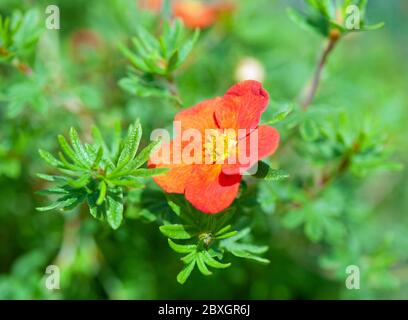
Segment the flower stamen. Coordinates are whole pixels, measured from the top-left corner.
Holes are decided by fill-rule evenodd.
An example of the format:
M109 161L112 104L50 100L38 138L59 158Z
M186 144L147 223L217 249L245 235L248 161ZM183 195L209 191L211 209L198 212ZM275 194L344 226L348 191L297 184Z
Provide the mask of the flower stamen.
M205 160L205 163L223 163L225 159L229 158L231 155L235 154L237 143L237 139L235 130L231 129L210 129L206 130L205 141L203 148Z

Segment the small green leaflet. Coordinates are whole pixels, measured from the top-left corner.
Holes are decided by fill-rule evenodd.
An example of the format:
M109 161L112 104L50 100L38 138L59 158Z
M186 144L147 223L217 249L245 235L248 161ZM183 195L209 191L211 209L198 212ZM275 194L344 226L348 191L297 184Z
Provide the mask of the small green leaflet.
M193 237L193 236L197 234L192 226L181 225L179 224L176 224L172 225L166 225L162 226L159 228L162 233L167 237L173 239L189 239Z
M268 181L280 181L289 178L289 174L282 170L277 170L270 168L270 166L264 162L259 160L258 164L258 168L257 172L253 175L254 178L261 179Z
M285 119L293 110L293 106L289 105L275 113L272 117L266 124L268 125L272 125L277 123Z

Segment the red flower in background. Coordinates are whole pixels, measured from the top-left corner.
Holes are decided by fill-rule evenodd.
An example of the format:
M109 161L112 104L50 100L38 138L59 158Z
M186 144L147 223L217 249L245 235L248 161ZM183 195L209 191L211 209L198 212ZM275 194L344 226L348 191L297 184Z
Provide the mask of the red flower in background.
M181 0L175 2L173 6L173 12L176 17L180 18L187 27L192 28L205 28L210 26L217 20L217 15L215 9L212 5L206 4L200 1L190 0Z
M235 6L232 2L221 1L217 1L210 3L206 3L202 1L194 0L176 0L173 6L173 11L174 15L182 20L187 27L192 28L206 28L212 25L219 19L220 15L234 10Z
M187 27L192 28L206 28L214 24L221 14L234 10L235 6L232 2L222 0L211 2L207 2L196 0L173 0L172 9L174 16L180 18ZM159 12L163 4L163 0L139 0L138 4L140 8L150 10L154 12Z
M97 52L102 49L103 45L103 39L97 31L90 29L80 29L73 34L70 40L70 47L72 55L76 60L80 61L84 61L87 57L87 53L92 52Z
M163 2L163 0L139 0L137 1L139 8L152 11L157 13L160 12Z
M152 157L148 167L165 167L170 169L166 174L154 177L155 182L166 192L171 193L185 194L186 199L196 208L204 213L211 214L219 213L228 207L237 196L242 174L261 159L273 154L278 147L279 139L279 134L276 129L266 125L259 126L260 117L266 108L269 100L268 94L259 82L249 80L237 84L230 88L224 96L204 101L191 108L181 111L176 115L175 120L181 122L181 128L172 142L164 144ZM174 144L181 143L181 151L189 142L177 142L187 129L197 129L204 138L201 147L203 151L202 156L211 162L197 161L193 163L186 163L174 161ZM152 161L163 155L164 150L170 150L170 163ZM225 142L221 151L212 147L214 137ZM252 150L248 145L253 142L253 137L257 137L256 154L249 154L247 150ZM233 158L236 159L236 163L229 161ZM239 156L245 153L244 160ZM240 132L245 129L246 135Z

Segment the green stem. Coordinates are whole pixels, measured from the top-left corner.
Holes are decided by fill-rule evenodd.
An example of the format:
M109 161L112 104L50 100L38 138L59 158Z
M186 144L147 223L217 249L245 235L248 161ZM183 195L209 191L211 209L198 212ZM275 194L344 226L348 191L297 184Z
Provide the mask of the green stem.
M327 62L329 56L336 44L340 38L339 30L332 30L329 37L328 41L323 50L318 61L316 68L311 81L305 87L302 92L300 102L302 109L306 111L309 106L313 100L315 96L319 86L322 72Z

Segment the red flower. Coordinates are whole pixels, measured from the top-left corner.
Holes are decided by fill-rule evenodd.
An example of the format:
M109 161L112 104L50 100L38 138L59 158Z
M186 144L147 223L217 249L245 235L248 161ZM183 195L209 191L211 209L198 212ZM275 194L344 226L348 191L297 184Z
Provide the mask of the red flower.
M210 3L206 3L202 1L194 0L176 0L173 6L173 11L174 15L182 20L187 27L192 28L206 28L214 24L221 14L229 12L235 9L235 5L229 1L228 2L221 0Z
M172 9L175 16L181 19L186 26L190 28L205 28L210 26L215 22L217 17L216 12L213 6L199 1L193 0L177 0L174 4Z
M163 2L162 0L138 0L138 5L140 9L150 10L151 11L157 13L159 13L161 9Z
M228 1L220 0L210 3L206 3L199 0L174 0L172 7L173 15L181 19L186 26L190 28L206 28L214 24L221 14L234 10L235 6L232 2ZM137 0L138 6L141 9L149 10L156 13L159 13L163 5L163 0Z
M100 35L100 34L95 31L91 29L80 29L73 34L70 40L70 46L71 52L75 60L82 62L88 58L89 58L89 53L99 51L103 48L103 40Z
M260 118L268 103L269 98L268 94L257 81L243 81L230 88L224 96L204 101L191 108L181 111L176 115L175 120L181 123L174 140L167 144L162 144L161 148L150 158L149 167L166 167L170 169L166 174L154 178L155 182L166 192L173 193L185 194L187 200L197 209L208 214L214 214L222 211L230 205L237 196L242 174L260 160L274 153L278 146L279 140L279 134L276 129L266 125L259 126ZM203 151L196 154L197 149L191 150L192 141L184 141L183 133L191 132L190 128L200 132L204 139L199 141L200 144L198 150ZM185 155L190 155L193 150L192 162L185 161ZM170 156L167 160L162 159L167 149ZM222 146L214 146L214 141L222 141ZM176 154L179 146L182 154Z

